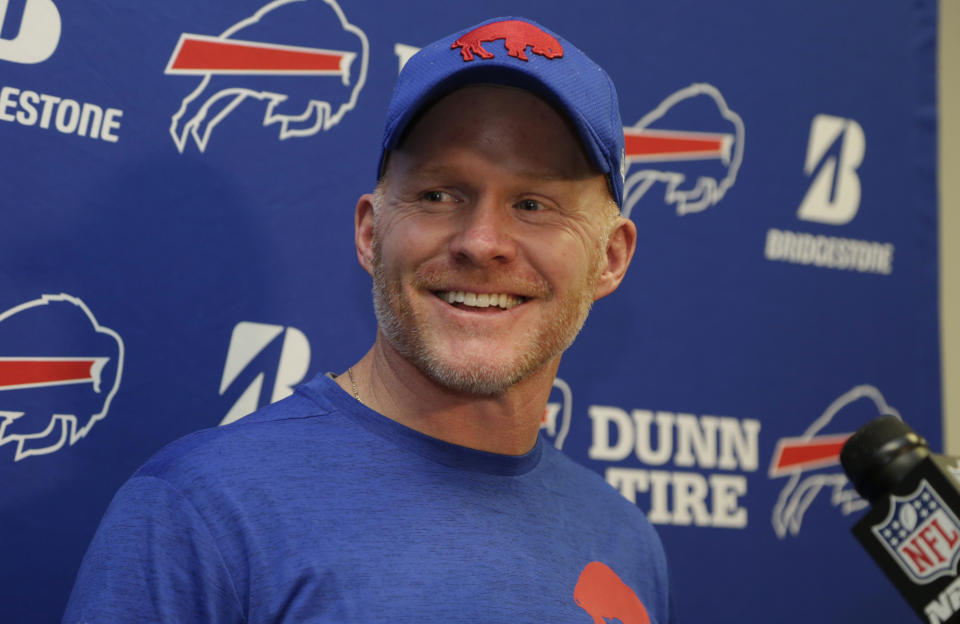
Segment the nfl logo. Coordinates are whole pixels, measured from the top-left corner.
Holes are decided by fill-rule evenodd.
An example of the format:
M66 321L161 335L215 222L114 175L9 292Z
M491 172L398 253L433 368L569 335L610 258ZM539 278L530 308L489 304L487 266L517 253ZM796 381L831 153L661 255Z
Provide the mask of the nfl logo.
M960 521L926 480L921 480L917 489L906 497L890 496L890 511L883 521L871 527L871 531L915 584L927 584L942 576L952 574L960 557Z

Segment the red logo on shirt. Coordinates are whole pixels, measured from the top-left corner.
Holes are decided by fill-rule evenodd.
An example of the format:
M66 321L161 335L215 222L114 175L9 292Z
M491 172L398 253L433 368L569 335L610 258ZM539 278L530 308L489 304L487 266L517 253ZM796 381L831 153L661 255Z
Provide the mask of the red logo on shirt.
M589 563L581 573L574 591L574 599L577 605L584 609L593 619L594 624L604 624L607 620L615 618L623 624L650 624L650 617L644 605L633 590L609 567L603 563L596 561Z

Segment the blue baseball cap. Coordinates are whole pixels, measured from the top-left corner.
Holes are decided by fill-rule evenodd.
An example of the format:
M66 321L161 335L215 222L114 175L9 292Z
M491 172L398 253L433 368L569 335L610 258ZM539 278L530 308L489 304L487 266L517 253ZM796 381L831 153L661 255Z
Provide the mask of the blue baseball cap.
M408 60L400 73L387 113L378 178L383 176L388 152L399 145L408 126L421 110L460 87L480 83L502 84L528 90L555 106L573 123L591 163L607 176L612 196L621 208L623 204L624 134L615 87L607 73L572 44L531 20L517 17L501 17L492 19L444 38L423 48Z

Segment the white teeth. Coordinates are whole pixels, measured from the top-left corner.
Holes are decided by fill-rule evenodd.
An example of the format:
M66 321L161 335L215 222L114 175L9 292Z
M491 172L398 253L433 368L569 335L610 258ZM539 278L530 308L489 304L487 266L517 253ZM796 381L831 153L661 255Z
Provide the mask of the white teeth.
M506 294L486 293L476 293L461 291L442 291L437 293L442 299L449 303L462 303L468 306L481 308L490 307L499 307L503 309L508 310L518 305L522 302L522 298Z

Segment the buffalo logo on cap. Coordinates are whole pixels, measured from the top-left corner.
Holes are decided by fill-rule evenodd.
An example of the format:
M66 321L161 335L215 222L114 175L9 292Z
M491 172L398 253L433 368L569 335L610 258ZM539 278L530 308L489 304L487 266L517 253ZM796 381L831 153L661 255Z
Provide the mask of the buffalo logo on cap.
M563 48L556 38L534 25L520 20L505 20L482 25L470 31L453 42L451 49L459 49L464 61L473 61L475 54L485 59L494 58L495 55L484 48L481 43L502 39L509 56L525 61L529 60L525 52L527 47L531 47L531 52L550 59L563 57Z

